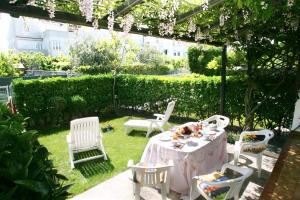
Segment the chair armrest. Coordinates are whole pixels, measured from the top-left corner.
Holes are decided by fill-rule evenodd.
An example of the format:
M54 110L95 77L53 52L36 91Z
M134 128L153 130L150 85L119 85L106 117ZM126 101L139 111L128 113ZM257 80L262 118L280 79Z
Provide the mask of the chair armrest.
M236 166L228 163L227 163L223 165L221 171L223 173L228 169L230 169L241 174L246 175L246 177L250 176L252 174L253 170L251 168L241 167Z
M134 161L133 160L129 160L127 166L129 168L133 166L134 165Z
M229 187L234 183L236 182L236 179L230 179L230 180L215 182L210 182L204 181L200 183L204 183L208 185L209 186L213 186L222 188L223 187L227 187L227 186Z
M162 114L155 113L154 116L157 117L156 120L163 120L165 116L166 115Z
M71 144L71 135L69 133L66 137L66 139L68 144Z

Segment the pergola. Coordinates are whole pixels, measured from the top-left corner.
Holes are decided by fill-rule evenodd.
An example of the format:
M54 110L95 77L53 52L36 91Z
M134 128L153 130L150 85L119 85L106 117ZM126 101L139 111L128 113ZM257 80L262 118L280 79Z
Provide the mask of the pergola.
M46 0L32 3L33 0L2 0L0 3L0 12L9 13L11 16L16 17L23 16L64 23L86 26L93 26L93 22L85 20L85 17L80 14L79 10L76 6L80 0L56 0L57 6L58 7L55 12L55 16L49 17L49 13L46 8L46 4L39 3L42 2L55 1L53 0ZM143 35L149 35L155 37L173 39L190 42L195 42L196 30L193 34L186 31L190 19L202 14L211 9L220 9L220 5L224 4L223 0L211 0L207 1L199 0L184 0L186 1L181 1L183 5L183 9L179 10L175 15L176 22L174 26L182 25L179 29L172 34L160 34L157 27L151 27L151 22L143 26L132 25L130 33L133 33ZM199 38L197 42L218 46L223 48L222 55L221 80L220 99L220 114L224 114L225 98L226 75L227 55L227 47L224 41L220 40L213 41L212 39L204 38ZM115 1L112 11L115 18L122 17L131 12L136 8L140 6L146 6L142 9L147 9L148 4L160 3L158 0L149 1L145 0L124 0L120 1ZM201 31L208 31L213 29L217 29L220 35L219 24L219 16L215 16L213 21L208 24L201 25ZM97 21L97 28L102 29L108 29L109 24L107 12L101 15L102 16L93 19ZM113 27L114 27L114 31L123 31L117 19ZM157 19L152 16L150 21L157 21ZM95 4L99 0L94 0Z

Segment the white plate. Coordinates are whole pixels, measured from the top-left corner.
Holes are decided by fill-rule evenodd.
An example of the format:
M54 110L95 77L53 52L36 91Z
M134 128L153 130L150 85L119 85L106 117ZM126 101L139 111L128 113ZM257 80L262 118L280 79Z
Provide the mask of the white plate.
M171 136L165 135L162 136L158 139L161 141L171 141Z
M200 132L204 135L213 135L217 133L215 131L205 130Z

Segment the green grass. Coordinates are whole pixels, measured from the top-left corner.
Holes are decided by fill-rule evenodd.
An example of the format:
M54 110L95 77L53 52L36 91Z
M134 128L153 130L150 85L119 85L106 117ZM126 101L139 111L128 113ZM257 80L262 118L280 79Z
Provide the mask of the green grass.
M65 128L55 129L40 130L39 133L40 134L39 141L48 148L48 150L52 153L50 157L53 161L55 166L61 174L65 175L69 179L67 183L74 183L70 190L73 196L82 192L123 171L127 169L127 163L129 159L133 159L135 162L139 161L148 140L142 132L138 131L132 132L129 136L125 134L124 126L122 125L131 117L121 117L116 119L100 122L102 128L109 124L114 127L114 131L108 133L104 133L104 138L103 140L105 148L109 158L107 162L102 159L99 159L82 163L75 165L75 169L71 170L69 161L68 150L66 140L66 136L69 131L69 127Z

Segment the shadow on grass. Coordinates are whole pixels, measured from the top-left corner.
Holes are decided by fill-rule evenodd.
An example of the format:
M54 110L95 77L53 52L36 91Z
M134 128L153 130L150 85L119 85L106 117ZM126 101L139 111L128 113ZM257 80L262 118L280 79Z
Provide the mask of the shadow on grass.
M145 130L146 131L136 130L132 130L128 135L128 136L135 137L146 137L147 131ZM159 131L154 131L148 136L150 137L154 136L160 133Z
M111 163L111 161L108 157L108 160L104 160L104 158L99 158L97 159L91 160L76 164L75 167L78 171L79 170L82 175L87 178L98 174L101 173L105 173L110 172L114 170L114 166ZM82 152L78 153L74 155L75 160L86 158L93 156L100 155L102 154L101 151L97 150L90 150L92 151Z

